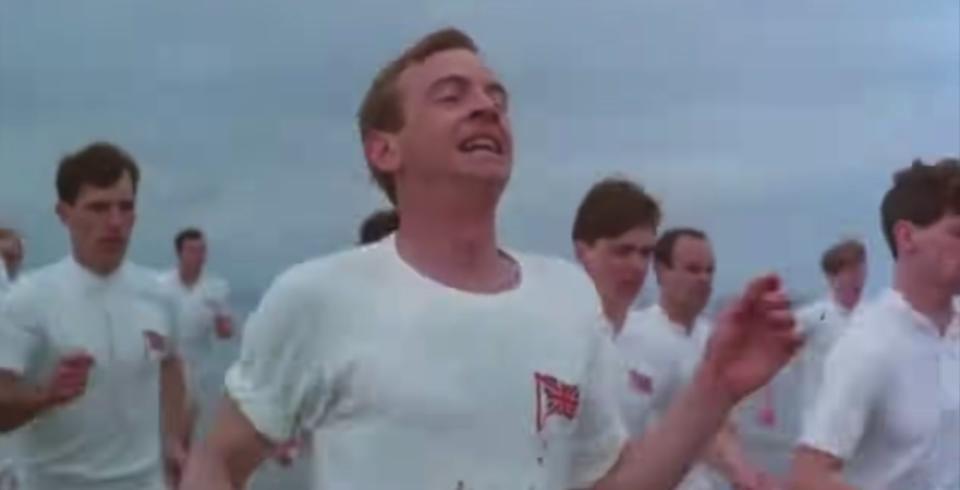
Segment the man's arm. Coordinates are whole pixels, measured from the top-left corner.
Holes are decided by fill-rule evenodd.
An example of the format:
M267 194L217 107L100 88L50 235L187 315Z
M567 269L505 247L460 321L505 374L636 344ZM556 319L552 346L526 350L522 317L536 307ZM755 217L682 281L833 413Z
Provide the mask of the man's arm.
M733 405L729 395L724 392L719 383L701 372L690 385L681 392L664 417L641 437L635 437L628 442L616 464L607 475L594 486L594 490L666 490L675 488L687 473L690 467L722 425Z
M722 474L732 484L735 489L752 489L767 488L763 485L769 485L766 475L749 461L736 427L734 423L728 420L721 429L708 448L704 455L704 461L711 467Z
M248 479L259 465L274 452L274 444L257 432L249 420L238 408L234 401L228 397L224 397L216 417L216 421L211 431L203 441L192 448L181 490L240 490L244 488Z
M186 387L185 374L182 359L173 353L161 362L161 400L163 436L163 449L165 468L169 479L176 486L180 479L185 465L193 427Z
M161 362L161 399L163 419L164 434L167 442L178 442L183 445L187 445L192 430L188 396L186 388L186 377L182 359L178 356L172 355Z
M25 384L20 376L9 370L0 369L0 432L8 432L16 429L30 422L50 407L49 400L42 390Z
M49 383L42 387L29 386L20 375L10 369L0 369L0 432L9 432L25 425L49 409L68 403L82 395L86 389L89 372L95 362L87 352L75 352L64 355L55 367L53 376Z
M705 356L690 385L681 392L664 417L650 432L628 443L614 467L594 485L594 490L666 490L674 488L724 423L733 407L742 399L767 382L787 363L800 345L800 341L793 329L794 321L788 301L776 276L765 276L751 282L744 295L724 311L708 344Z
M858 490L844 483L842 479L843 461L829 454L802 445L796 451L792 466L790 484L791 490Z

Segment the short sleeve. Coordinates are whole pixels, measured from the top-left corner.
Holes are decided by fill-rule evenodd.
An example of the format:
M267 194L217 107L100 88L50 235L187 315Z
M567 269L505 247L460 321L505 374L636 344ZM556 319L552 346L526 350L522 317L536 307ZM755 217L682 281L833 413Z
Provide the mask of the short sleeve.
M230 291L229 284L225 280L217 278L210 282L206 296L209 305L217 314L225 314L229 313L229 301Z
M619 458L628 437L620 412L618 393L618 384L624 373L612 340L598 327L591 339L592 345L582 395L582 406L578 424L573 434L570 482L570 488L589 488L610 471Z
M809 416L804 422L800 444L829 454L843 460L849 459L858 447L869 421L870 414L878 399L884 372L883 356L858 336L848 335L841 339L828 356L824 365L823 380Z
M32 307L28 291L24 288L14 288L0 304L0 368L23 374L30 370L31 364L39 355L45 341L40 320Z
M328 390L325 381L324 357L311 348L320 342L315 337L323 319L317 318L315 305L308 303L312 298L303 292L304 286L282 276L267 292L258 308L249 318L243 336L240 357L229 369L226 376L226 392L259 432L275 442L286 440L299 428L301 421L312 414L325 398Z

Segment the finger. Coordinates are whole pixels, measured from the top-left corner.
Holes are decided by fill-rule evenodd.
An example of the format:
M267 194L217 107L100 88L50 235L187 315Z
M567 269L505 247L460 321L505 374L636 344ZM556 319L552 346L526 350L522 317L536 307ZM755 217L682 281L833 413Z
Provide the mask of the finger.
M761 311L780 310L790 310L792 303L788 295L783 291L778 289L774 291L766 293L759 298L758 307Z
M746 288L744 295L744 298L752 302L757 300L767 293L778 290L780 287L780 280L778 276L772 273L768 273L757 277L750 281Z
M778 330L794 330L796 323L794 314L789 310L775 310L766 312L764 316L765 322L769 329Z
M77 352L79 353L68 354L61 358L61 365L80 368L87 368L91 366L95 363L95 359L88 354Z
M794 331L784 331L777 334L775 340L782 353L789 358L796 354L796 352L804 345L804 339Z
M89 371L84 369L65 369L57 374L58 379L67 380L86 380L89 376Z

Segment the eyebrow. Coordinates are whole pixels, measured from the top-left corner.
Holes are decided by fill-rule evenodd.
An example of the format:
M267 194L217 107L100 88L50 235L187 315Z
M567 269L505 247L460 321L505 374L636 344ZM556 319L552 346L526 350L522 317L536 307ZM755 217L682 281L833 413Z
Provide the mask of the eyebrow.
M466 76L458 74L451 74L440 78L431 83L427 90L428 94L433 95L439 90L445 86L453 84L461 87L469 85L469 80ZM504 85L496 81L487 83L483 89L488 92L493 92L501 96L507 101L509 98L509 94Z

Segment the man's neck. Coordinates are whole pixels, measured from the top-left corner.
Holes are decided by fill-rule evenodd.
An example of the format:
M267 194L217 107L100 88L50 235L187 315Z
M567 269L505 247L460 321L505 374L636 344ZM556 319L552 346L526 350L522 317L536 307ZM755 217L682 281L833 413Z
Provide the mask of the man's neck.
M850 303L850 302L842 300L837 294L831 294L830 301L835 305L844 313L850 313L855 309L857 302Z
M93 261L87 260L80 255L74 252L73 257L74 262L82 268L91 274L103 278L107 278L116 272L122 266L122 259L119 263L110 265L101 264L97 264Z
M697 314L675 305L665 298L661 297L659 305L670 321L683 328L686 335L691 334L697 318Z
M191 270L182 266L178 268L178 276L181 283L185 286L189 288L194 286L198 281L202 271L199 269L195 270Z
M398 252L405 262L426 276L453 288L476 293L495 293L513 288L517 281L517 265L501 253L497 244L495 225L495 209L457 209L456 204L423 206L418 208L415 203L402 203L398 208L401 218L401 225L396 235L396 244Z
M619 334L624 328L627 317L628 317L630 305L628 304L621 304L615 301L608 301L604 300L602 305L605 317L612 327L615 334Z
M898 263L895 270L894 288L900 293L911 307L932 321L943 335L950 323L954 312L952 303L953 299L949 291L944 290L931 283L928 277L924 277L911 270L902 263Z

